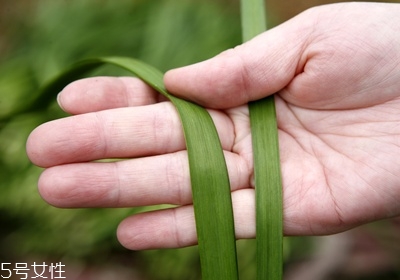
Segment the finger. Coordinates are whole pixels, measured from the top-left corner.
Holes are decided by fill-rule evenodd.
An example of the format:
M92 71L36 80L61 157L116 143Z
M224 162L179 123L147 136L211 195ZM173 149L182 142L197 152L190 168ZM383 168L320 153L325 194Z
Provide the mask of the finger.
M261 35L248 42L233 49L226 51L215 57L200 63L168 71L165 75L164 80L167 89L174 94L212 108L228 108L241 105L274 93L285 87L301 68L301 52L306 41L302 34L307 34L307 28L312 24L306 21L299 25L296 18Z
M170 102L163 102L151 105L129 108L121 108L74 116L46 123L35 129L28 138L27 145L27 153L32 162L39 166L46 167L68 163L89 161L107 158L115 158L138 157L173 152L185 149L184 139L181 124L174 107ZM225 114L215 111L210 111L211 115L215 123L224 149L231 150L234 134L231 122Z
M95 77L93 78L88 78L76 81L66 86L59 94L57 99L60 106L65 111L72 114L79 114L115 108L125 107L146 105L155 103L162 99L158 93L142 81L139 79L131 77Z
M192 205L175 208L138 214L125 219L118 228L117 235L119 240L123 246L130 249L137 250L163 248L175 248L189 246L197 244L196 229L193 209ZM255 222L254 189L243 189L232 193L235 229L237 239L246 238L252 238L255 234Z
M39 191L42 197L49 203L58 207L132 207L162 204L169 204L182 205L192 203L189 169L186 150L180 152L158 156L134 159L116 162L100 163L82 163L57 166L47 169L42 174L39 181ZM248 187L250 174L246 162L236 154L225 151L225 156L232 190Z
M302 107L322 109L351 109L365 107L383 103L398 97L399 87L399 36L393 36L394 30L398 31L399 21L397 15L399 11L398 5L375 3L339 3L309 9L294 18L246 43L201 63L172 70L166 73L164 80L168 91L211 108L228 108L256 100L277 92L289 102ZM364 15L372 13L376 16L369 18Z

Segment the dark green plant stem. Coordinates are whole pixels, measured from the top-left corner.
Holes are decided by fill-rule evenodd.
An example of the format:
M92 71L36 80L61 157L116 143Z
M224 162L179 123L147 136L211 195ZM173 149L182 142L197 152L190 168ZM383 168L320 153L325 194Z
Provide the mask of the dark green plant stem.
M195 104L170 95L166 90L163 84L163 74L156 69L138 60L120 57L106 57L87 60L77 64L59 76L42 91L40 96L49 96L59 92L67 84L79 78L87 72L105 64L112 64L125 69L133 73L169 99L175 106L182 122L188 154L197 232L203 279L230 279L234 280L238 278L235 235L229 178L223 153L219 138L213 122L208 112L203 108Z
M256 199L256 222L257 256L257 280L271 279L275 280L282 279L283 269L283 216L282 187L278 139L278 132L274 96L270 96L260 100L249 103L249 107L252 137ZM266 30L266 21L264 0L241 0L242 22L243 41L247 41Z

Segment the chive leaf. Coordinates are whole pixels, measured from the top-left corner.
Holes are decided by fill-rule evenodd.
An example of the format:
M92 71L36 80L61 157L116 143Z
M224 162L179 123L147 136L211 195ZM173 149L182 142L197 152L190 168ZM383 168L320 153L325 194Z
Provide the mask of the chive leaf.
M282 279L283 273L283 215L282 182L281 178L277 123L274 96L269 97L249 103L249 107L252 136L254 170L256 201L256 207L257 279L262 280L272 279L277 280ZM266 17L264 0L241 0L241 9L243 41L247 41L266 30Z

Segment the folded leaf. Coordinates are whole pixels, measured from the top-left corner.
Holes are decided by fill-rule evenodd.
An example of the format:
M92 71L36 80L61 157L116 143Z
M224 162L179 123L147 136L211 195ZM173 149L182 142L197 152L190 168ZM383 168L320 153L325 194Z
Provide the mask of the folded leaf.
M42 98L48 98L59 92L67 84L81 77L86 73L104 64L110 64L124 68L143 80L160 93L167 97L175 106L182 122L188 154L197 232L203 279L238 279L236 251L236 245L229 178L221 145L215 126L207 110L195 104L170 95L166 90L163 84L163 74L156 69L140 61L131 58L117 57L105 57L83 61L75 65L59 76L44 89L41 94Z

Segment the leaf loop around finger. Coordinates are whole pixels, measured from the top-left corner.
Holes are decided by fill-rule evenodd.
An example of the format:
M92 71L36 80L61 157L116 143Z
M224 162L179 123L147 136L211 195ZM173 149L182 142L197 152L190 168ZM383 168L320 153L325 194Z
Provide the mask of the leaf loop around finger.
M226 279L234 280L238 278L236 251L236 246L229 178L221 145L215 126L208 112L203 108L195 104L170 95L166 90L163 84L163 74L156 69L140 61L131 58L117 57L105 57L86 60L75 65L59 76L45 88L40 95L42 99L49 98L60 91L67 84L79 78L86 73L104 64L110 64L124 68L143 80L156 90L168 98L175 106L182 122L188 154L197 232L203 279L211 279L215 280Z

